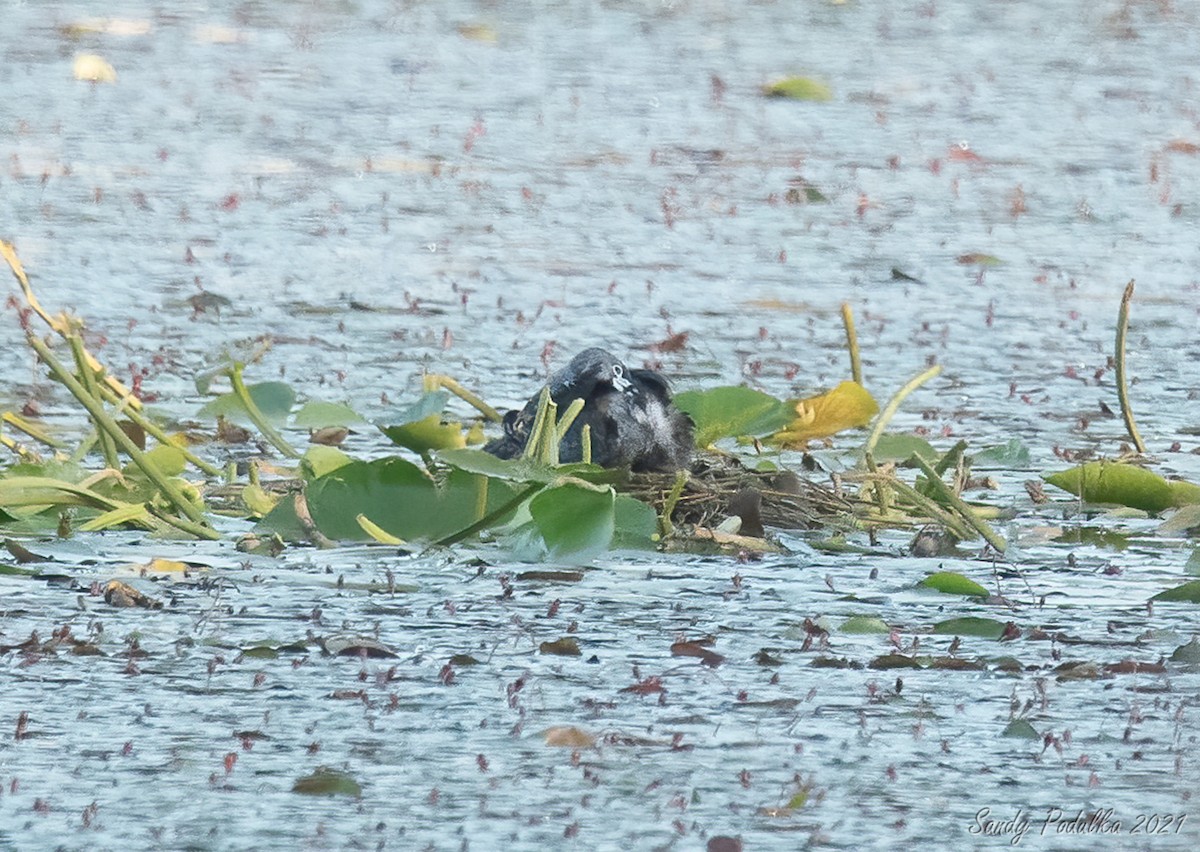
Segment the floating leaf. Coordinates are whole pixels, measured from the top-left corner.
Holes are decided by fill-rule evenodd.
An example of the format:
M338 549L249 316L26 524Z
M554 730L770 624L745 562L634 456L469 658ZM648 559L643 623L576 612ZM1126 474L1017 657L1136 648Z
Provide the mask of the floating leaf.
M831 89L826 83L813 78L798 76L790 76L766 84L761 88L764 95L771 97L810 101L825 102L832 100L833 95Z
M93 54L80 54L75 57L73 65L73 76L78 80L93 82L115 83L117 78L116 71L110 63L100 56Z
M614 535L611 545L612 549L629 549L634 550L649 549L654 547L658 531L658 519L654 509L645 502L624 494L617 494L614 503Z
M615 531L615 493L610 486L595 486L578 480L547 488L530 499L529 510L538 531L543 538L552 559L569 555L579 558L585 558L603 551L608 548Z
M121 608L136 607L151 609L161 609L163 606L162 602L147 596L131 586L118 580L111 580L104 587L103 595L105 602L112 606Z
M1200 603L1200 580L1193 580L1154 595L1151 600L1166 602Z
M1180 480L1170 480L1169 485L1172 495L1172 505L1178 507L1200 505L1200 487L1192 483Z
M1004 262L997 257L992 255L981 253L967 253L957 257L956 262L962 265L970 265L993 266L1000 265Z
M1041 735L1033 727L1029 722L1023 719L1015 719L1008 724L1002 733L1002 736L1006 737L1036 740L1041 739Z
M287 419L295 402L295 392L289 384L281 382L263 382L250 385L246 388L251 399L267 420L273 423L281 424ZM253 421L242 401L234 391L219 396L205 404L197 414L197 418L215 420L218 416L243 425L251 425Z
M972 636L990 639L998 639L1003 635L1007 625L1003 622L990 618L969 616L945 620L937 623L933 627L933 633L945 635Z
M869 662L868 668L876 670L907 669L918 669L922 668L921 664L912 657L902 654L894 653L879 656Z
M444 422L442 413L450 394L445 391L433 391L425 394L415 403L400 414L395 425L379 427L394 443L422 454L432 451L466 447L466 437L461 422Z
M1168 535L1178 533L1185 533L1200 528L1200 505L1186 505L1176 511L1158 527L1159 535Z
M695 439L697 446L706 447L722 438L766 435L783 428L794 418L795 412L787 403L752 388L740 387L721 387L703 391L690 391L678 394L674 399L676 406L691 417L695 425Z
M900 462L905 461L916 455L932 464L940 458L941 454L925 439L916 435L901 433L886 433L880 436L873 451L873 457L877 462L894 461Z
M977 597L986 597L990 594L984 587L957 572L936 572L921 580L918 585L944 593L949 594Z
M395 658L399 655L391 648L369 637L353 636L326 637L322 642L325 652L333 656L363 656L371 658Z
M506 483L457 470L451 470L443 482L435 483L427 472L402 457L388 457L369 462L353 461L309 482L306 492L308 509L318 529L331 539L360 540L370 538L358 521L358 515L364 515L382 530L401 539L436 539L463 529L484 517L512 497L512 488Z
M1013 438L1005 443L986 448L971 455L974 468L991 468L1012 469L1028 467L1032 458L1026 445L1018 438Z
M304 404L295 414L293 418L293 423L297 428L318 429L332 427L343 427L364 424L368 421L348 406L344 404L313 400Z
M355 459L338 449L321 445L309 447L301 461L302 468L307 479L315 479L326 475L345 465L352 463Z
M572 637L563 637L557 640L544 642L539 644L539 653L544 655L565 656L579 657L582 653L577 640Z
M1075 495L1090 503L1115 504L1138 509L1155 514L1175 505L1176 495L1171 486L1163 477L1137 466L1123 463L1101 461L1088 463L1073 468L1043 476L1046 482Z
M841 632L851 634L888 634L891 630L890 626L883 620L876 616L857 615L847 618L840 627Z
M293 785L292 792L308 795L342 795L356 797L361 797L362 793L361 785L350 775L336 770L324 767L320 767L311 774L297 779Z
M1176 648L1169 659L1173 662L1176 662L1194 665L1200 664L1200 640L1194 638L1187 643Z
M596 744L596 737L574 726L554 726L542 732L545 744L552 747L565 747L574 749L591 748Z
M787 448L802 448L811 440L827 437L843 430L867 425L879 410L878 405L869 392L855 381L845 381L826 393L814 397L790 402L798 416L782 430L771 436L771 442Z

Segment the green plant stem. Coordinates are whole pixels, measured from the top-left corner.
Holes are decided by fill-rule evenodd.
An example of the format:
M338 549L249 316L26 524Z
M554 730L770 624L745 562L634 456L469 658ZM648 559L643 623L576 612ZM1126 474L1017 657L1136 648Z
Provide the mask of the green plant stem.
M206 525L203 513L182 495L180 491L160 469L147 459L143 453L107 413L98 399L87 393L85 389L53 354L45 343L30 331L26 337L30 345L55 376L72 394L88 412L96 423L98 429L108 432L116 443L171 502L175 508L198 526L205 538L216 539L220 536Z
M83 388L102 409L103 407L95 372L89 364L82 341L77 334L71 333L66 337L73 354L80 382ZM119 469L120 461L114 439L96 422L97 433L103 457L107 466L114 469Z
M581 430L581 461L586 464L592 464L592 455L591 432L590 424L584 424Z
M524 501L535 494L544 487L542 483L534 483L492 512L463 529L440 539L435 542L435 546L448 546L456 543L486 528L505 515L514 510Z
M464 387L456 380L448 376L440 374L431 374L426 376L424 382L426 390L444 389L457 396L479 411L489 420L493 422L502 422L503 418L498 411L489 405L478 396Z
M206 474L213 477L220 477L222 473L221 469L201 459L185 447L175 444L162 428L134 408L125 404L108 386L100 386L100 394L105 400L117 406L119 411L132 422L137 425L163 445L172 446L179 450L188 462Z
M1119 403L1126 430L1138 453L1145 453L1145 447L1136 426L1132 409L1129 401L1125 363L1126 339L1130 306L1136 282L1131 279L1126 286L1120 305L1115 344L1117 390Z
M560 443L564 439L567 432L584 407L584 400L580 398L573 400L563 414L558 420L556 427L555 439Z
M851 365L851 376L855 383L862 385L862 369L854 319L852 309L849 303L844 302L841 306L841 313L845 330Z
M32 422L10 411L0 412L0 421L10 424L14 428L25 434L30 438L54 449L62 449L66 446L64 442L57 440L47 432Z
M885 407L877 417L863 449L864 455L872 454L876 445L884 430L906 397L923 384L941 373L941 365L931 367L912 379L896 392Z
M280 452L290 458L299 458L301 454L296 451L270 423L253 400L242 379L242 372L244 365L236 363L225 372L231 380L232 389L242 403L254 424L268 441Z
M934 491L947 503L1000 554L1005 553L1008 543L983 520L957 495L945 483L929 463L914 453L910 458L910 463L915 463L927 476Z
M893 475L885 477L881 475L881 478L887 479L889 486L896 491L898 496L906 498L910 502L929 519L940 524L948 531L960 540L966 540L974 537L975 530L952 512L939 505L938 503ZM880 517L887 524L889 515L885 514Z

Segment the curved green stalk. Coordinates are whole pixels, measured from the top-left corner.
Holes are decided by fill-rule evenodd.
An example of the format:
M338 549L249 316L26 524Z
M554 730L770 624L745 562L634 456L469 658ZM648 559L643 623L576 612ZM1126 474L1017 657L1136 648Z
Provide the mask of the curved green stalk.
M230 379L233 391L246 409L247 413L257 428L278 451L290 458L299 458L301 454L297 452L269 422L253 400L242 379L243 364L237 362L226 372Z
M998 553L1003 554L1007 548L1007 542L983 520L957 495L945 483L929 463L914 453L910 459L910 463L914 463L925 473L938 496L953 508L955 512L986 540Z
M96 377L96 372L88 362L82 341L77 334L71 333L66 336L74 357L80 381L85 391L100 404L101 398ZM111 436L96 422L98 437L104 459L107 466L114 469L120 469L120 462L115 442Z
M863 448L864 455L871 455L884 430L906 397L921 385L940 374L942 366L936 365L931 367L912 379L896 392L877 417Z
M457 396L479 411L490 421L499 423L504 419L496 409L487 404L481 397L468 390L452 377L441 374L430 374L425 376L424 385L427 391L444 389Z
M99 390L102 397L108 402L117 406L118 411L154 438L161 444L174 447L179 450L187 461L206 474L213 477L220 477L222 473L221 469L201 459L184 446L178 445L170 439L164 430L126 402L132 396L122 400L106 385L102 385Z
M175 508L196 525L196 534L203 538L218 539L219 535L207 525L203 513L183 495L179 489L157 466L150 462L132 440L107 413L98 399L87 393L85 389L52 353L47 345L31 332L27 332L28 342L55 376L76 398L92 417L98 428L107 432L117 444L171 502Z
M841 313L846 335L851 364L851 373L853 381L862 386L862 372L860 354L852 309L848 302L841 305Z
M1126 286L1120 305L1115 343L1116 379L1119 404L1127 432L1138 453L1145 453L1145 447L1136 426L1132 409L1129 400L1125 365L1126 335L1129 317L1129 309L1135 286L1134 280L1130 280Z

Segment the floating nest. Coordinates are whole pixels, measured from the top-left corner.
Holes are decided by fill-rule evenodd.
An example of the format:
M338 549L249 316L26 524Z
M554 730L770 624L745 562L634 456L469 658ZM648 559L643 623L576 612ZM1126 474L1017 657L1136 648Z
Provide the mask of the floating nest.
M735 458L706 452L695 459L685 479L681 481L676 473L636 473L617 486L620 491L649 504L660 514L674 501L671 519L673 523L700 528L715 528L731 517L741 518L740 533L749 536L762 536L766 528L793 530L854 526L859 501L832 488L806 480L787 470L759 471L748 469Z

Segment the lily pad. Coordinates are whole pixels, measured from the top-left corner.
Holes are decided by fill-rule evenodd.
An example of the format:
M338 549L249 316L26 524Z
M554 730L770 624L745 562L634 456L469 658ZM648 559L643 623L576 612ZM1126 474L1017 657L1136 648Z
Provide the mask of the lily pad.
M295 402L296 394L289 384L281 382L263 382L250 385L246 388L251 399L267 420L273 423L281 424L287 419ZM219 416L242 425L249 425L253 423L245 406L235 392L228 392L206 403L197 414L198 419L214 420Z
M1030 450L1019 438L1013 438L1005 443L985 448L971 455L974 468L1020 469L1028 467L1031 460Z
M368 421L348 406L344 404L313 400L304 404L296 413L293 418L293 425L300 428L317 429L331 427L351 426L364 424Z
M950 619L939 622L933 626L933 633L945 635L970 636L992 639L999 639L1003 634L1006 628L1006 623L990 618L970 616Z
M801 448L810 441L832 435L844 430L868 425L879 409L877 402L865 388L853 381L845 381L826 393L804 399L791 401L796 417L782 430L771 436L771 442L786 447Z
M874 616L857 615L847 618L840 627L841 632L851 634L888 634L891 630L890 626L881 618Z
M320 767L310 774L297 779L293 785L292 792L308 795L341 795L355 797L361 797L362 791L361 785L349 774L325 767Z
M513 494L511 486L503 482L453 469L441 483L436 483L427 472L403 458L387 457L369 462L352 461L310 482L306 492L308 507L314 522L323 534L334 540L370 540L370 536L356 519L363 514L384 531L405 540L436 539L464 529L503 505Z
M1200 603L1200 580L1193 580L1154 595L1150 600L1165 602L1175 602Z
M674 399L676 406L691 417L695 425L695 439L697 446L706 447L722 438L767 435L784 427L796 416L792 407L777 398L750 388L737 386L713 388L705 391L690 391L678 394Z
M947 594L961 595L975 597L987 597L989 594L986 588L957 572L935 572L922 580L918 585Z
M832 100L833 94L828 84L814 78L799 76L790 76L765 84L762 88L763 94L770 97L809 101L826 102Z
M877 462L892 461L902 462L908 460L911 456L916 455L932 464L939 460L941 455L930 443L920 436L902 433L885 433L878 439L873 452L873 457Z
M1002 733L1004 737L1028 739L1033 740L1041 739L1041 734L1039 734L1029 722L1023 719L1015 719L1008 724Z
M568 555L583 559L608 549L615 533L615 493L610 486L594 486L577 480L548 488L535 495L529 503L530 514L552 558L560 558Z
M1044 476L1046 482L1075 495L1090 503L1114 504L1138 509L1152 513L1157 513L1176 505L1176 492L1162 476L1132 464L1100 461L1086 464Z

